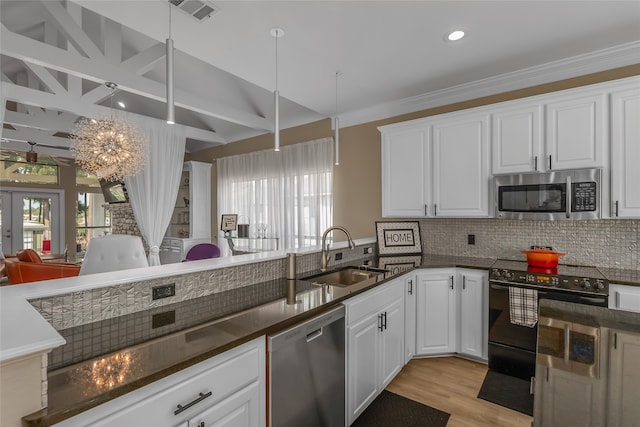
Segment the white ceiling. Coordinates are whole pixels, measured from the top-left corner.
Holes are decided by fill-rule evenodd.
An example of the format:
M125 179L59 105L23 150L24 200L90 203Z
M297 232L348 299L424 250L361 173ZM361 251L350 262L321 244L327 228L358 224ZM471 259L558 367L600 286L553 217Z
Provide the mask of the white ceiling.
M427 102L446 102L446 92L458 87L457 97L467 98L640 62L640 1L213 1L219 11L201 23L173 7L171 33L176 50L175 88L196 98L193 103L205 107L195 112L190 108L178 108L177 122L196 128L214 132L220 144L268 132L273 119L272 92L275 88L275 40L270 34L270 28L282 28L286 35L278 40L278 88L283 98L281 120L284 128L334 116L336 111L336 72L340 72L337 111L342 124L353 124L424 108ZM169 5L167 1L110 1L87 0L73 2L122 25L122 56L132 55L166 39L169 33ZM16 2L2 0L2 22L11 32L38 38L39 22L49 19L40 3L25 0ZM152 100L126 87L119 95L127 102L129 111L161 118L165 112L163 99ZM226 116L205 111L209 106L212 111L225 106L260 121L258 126L226 120ZM8 55L2 57L3 81L17 82L15 74L22 64ZM165 84L163 58L142 77ZM460 42L446 42L443 37L449 30L463 28L468 35ZM100 21L86 12L83 16L83 27L89 34ZM191 152L211 145L196 137L189 140ZM93 86L105 80L95 75Z

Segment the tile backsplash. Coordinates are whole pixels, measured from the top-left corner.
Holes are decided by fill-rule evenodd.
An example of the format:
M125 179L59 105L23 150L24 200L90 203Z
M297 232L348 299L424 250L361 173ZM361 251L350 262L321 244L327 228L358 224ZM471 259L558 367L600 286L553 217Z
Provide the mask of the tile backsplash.
M434 218L420 220L424 254L429 254L516 259L525 259L520 249L529 249L531 245L550 246L556 251L567 253L559 261L564 264L591 265L602 267L640 270L640 220L630 219L622 220L540 221L491 219L442 219ZM475 234L475 245L469 245L466 238L470 234Z

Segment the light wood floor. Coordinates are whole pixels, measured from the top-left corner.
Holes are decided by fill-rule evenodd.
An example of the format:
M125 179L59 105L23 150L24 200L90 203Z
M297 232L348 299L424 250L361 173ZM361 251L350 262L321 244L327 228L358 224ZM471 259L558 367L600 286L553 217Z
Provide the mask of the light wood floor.
M451 414L446 427L531 427L532 418L520 413L478 398L477 397L488 368L483 364L455 357L445 357L441 358L412 359L388 386L387 390Z

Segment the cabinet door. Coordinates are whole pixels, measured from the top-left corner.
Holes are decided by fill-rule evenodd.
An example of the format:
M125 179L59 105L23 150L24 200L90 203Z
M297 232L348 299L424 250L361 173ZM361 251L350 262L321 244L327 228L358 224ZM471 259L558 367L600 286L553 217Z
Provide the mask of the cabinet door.
M609 393L608 400L609 406L607 427L640 426L640 367L637 363L640 359L640 335L621 331L611 331L609 361Z
M254 382L235 393L224 400L212 406L196 416L188 420L188 427L250 427L265 426L266 420L260 418L260 397L259 382Z
M627 217L640 217L640 192L639 188L640 178L640 127L640 89L636 88L613 93L611 98L612 104L611 131L612 139L611 144L612 166L612 216Z
M607 141L607 130L606 97L604 93L576 95L566 99L566 95L554 102L546 103L546 148L545 169L550 170L596 167L606 167L605 148Z
M347 328L347 378L348 420L350 425L359 416L381 391L379 384L379 366L380 362L379 347L381 320L378 314L374 314Z
M401 296L384 308L383 314L384 318L384 329L381 334L380 347L381 358L380 362L381 376L381 383L380 390L384 389L400 371L404 365L405 358L404 353L404 298Z
M404 364L408 363L415 355L416 341L416 279L415 275L412 275L405 279L405 349L405 357Z
M539 162L543 162L542 155L543 140L542 121L542 105L536 103L532 105L513 106L493 112L492 117L492 149L493 157L492 168L493 174L510 173L531 172L539 170Z
M459 217L484 217L489 216L489 192L488 141L489 117L487 113L459 116L433 121L433 192L434 211L436 216Z
M636 312L640 312L640 287L612 284L611 283L609 290L609 308Z
M456 352L456 323L454 270L445 270L440 272L418 273L417 278L417 313L416 336L416 355L426 355Z
M603 379L591 378L562 370L551 368L545 368L545 378L536 377L536 381L543 381L541 388L541 396L536 396L536 399L541 399L542 403L540 410L536 412L535 425L542 427L565 427L569 426L592 427L606 426L605 422L605 383Z
M427 215L426 208L429 203L430 191L429 165L430 161L429 150L429 127L421 127L405 130L396 130L382 135L382 217L422 217Z
M485 296L486 292L487 274L481 272L465 271L459 275L460 295L459 338L460 343L458 351L462 354L482 359L486 358L487 334L488 322L485 315L485 306L488 306L488 302Z

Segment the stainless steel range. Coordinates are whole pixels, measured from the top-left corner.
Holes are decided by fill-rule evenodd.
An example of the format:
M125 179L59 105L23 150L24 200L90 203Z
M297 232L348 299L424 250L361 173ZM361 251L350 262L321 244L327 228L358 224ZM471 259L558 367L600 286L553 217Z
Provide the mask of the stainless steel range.
M526 387L535 374L537 331L537 304L540 299L550 299L606 307L608 303L609 282L596 267L559 265L557 269L552 269L529 267L526 261L497 260L492 266L489 277L489 335L488 352L489 370L518 379ZM529 312L529 323L518 322L514 313L514 306L523 305ZM519 301L515 295L527 295L525 302ZM517 308L522 311L522 306Z
M606 305L609 287L609 282L596 267L560 265L556 269L531 267L526 262L505 260L498 260L493 265L490 272L490 281L510 286L518 286L558 292L567 292L581 296L601 298L598 303L592 305ZM583 303L589 303L588 299ZM583 302L579 300L575 302Z

